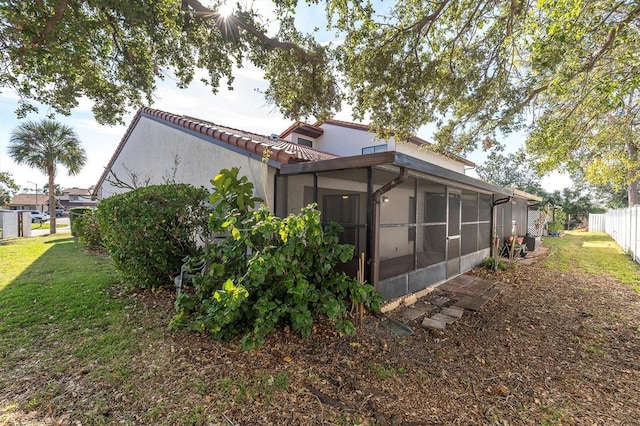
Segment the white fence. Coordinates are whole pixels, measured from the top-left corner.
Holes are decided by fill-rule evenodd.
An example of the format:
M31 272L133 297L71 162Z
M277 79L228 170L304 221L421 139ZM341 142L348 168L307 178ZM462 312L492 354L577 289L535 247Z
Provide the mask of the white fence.
M589 214L589 231L598 232L604 232L610 235L624 251L631 255L636 262L640 263L640 234L638 231L640 227L640 204L636 206L624 209L615 209L607 211L605 214Z

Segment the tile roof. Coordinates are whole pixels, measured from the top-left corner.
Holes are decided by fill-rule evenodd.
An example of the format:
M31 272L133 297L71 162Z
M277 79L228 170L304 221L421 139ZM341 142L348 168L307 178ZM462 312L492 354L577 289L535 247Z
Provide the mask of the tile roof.
M314 138L321 136L324 132L324 130L318 126L298 121L294 123L282 132L280 133L279 137L284 138L293 132Z
M185 129L239 148L250 153L263 156L267 148L270 159L282 164L323 160L338 158L339 156L327 153L279 139L219 125L212 122L196 118L167 112L147 107L143 107L137 112L122 138L111 159L106 167L95 188L99 188L106 178L136 125L141 117L151 117Z
M270 137L245 131L218 125L214 123L186 116L184 117L212 127L218 129L222 130L230 134L239 134L250 138L254 141L261 143L262 145L269 146L271 151L271 158L283 164L293 163L298 162L315 161L338 158L339 156L321 151L302 145L283 140L278 137ZM287 161L280 161L282 156L278 157L278 153L274 157L274 151L279 151L286 152L289 156Z
M37 194L37 197L36 194L17 194L11 198L10 205L34 205L38 204L39 205L48 204L48 194ZM36 203L36 197L38 202Z
M91 190L89 189L79 188L73 187L75 188L67 188L62 191L65 194L71 195L71 196L75 195L82 196L91 196Z

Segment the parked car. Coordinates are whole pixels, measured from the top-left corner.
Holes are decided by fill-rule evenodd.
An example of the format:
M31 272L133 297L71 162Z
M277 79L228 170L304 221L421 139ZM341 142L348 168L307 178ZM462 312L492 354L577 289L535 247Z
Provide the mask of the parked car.
M31 213L31 217L32 223L42 223L47 221L50 220L50 216L47 214L37 210L20 210L20 212L29 212Z

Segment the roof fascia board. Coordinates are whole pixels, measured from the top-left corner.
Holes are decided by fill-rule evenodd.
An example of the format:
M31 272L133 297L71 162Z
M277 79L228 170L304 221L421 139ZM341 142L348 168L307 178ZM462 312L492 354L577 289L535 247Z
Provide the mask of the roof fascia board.
M513 196L517 198L520 198L525 199L529 201L534 201L541 202L542 198L536 195L525 192L514 187L507 188L513 191Z
M512 192L506 188L491 184L474 178L445 168L407 155L402 153L396 153L395 165L402 166L419 171L423 173L457 183L460 183L471 187L483 189L495 193L507 195L512 195Z
M306 163L282 165L280 174L289 175L320 172L365 167L389 165L408 168L412 171L418 172L434 178L444 183L455 184L460 184L470 188L474 188L505 195L514 195L511 190L487 183L463 174L445 168L431 163L426 162L396 151L388 151L386 152L327 160Z

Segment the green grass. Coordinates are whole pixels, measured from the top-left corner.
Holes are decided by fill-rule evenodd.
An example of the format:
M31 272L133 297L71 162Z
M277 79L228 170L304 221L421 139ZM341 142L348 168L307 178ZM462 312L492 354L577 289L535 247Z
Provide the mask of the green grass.
M47 222L41 223L32 223L31 229L48 229L50 228L50 224L47 220ZM65 223L61 224L62 223L56 223L56 229L68 227L69 226Z
M545 260L545 266L562 271L573 271L584 272L599 275L609 275L624 283L631 285L636 291L640 291L640 266L624 253L614 240L605 233L572 231L568 231L561 237L543 237L543 245L550 248L549 256Z
M52 236L18 239L0 243L0 257L3 261L3 267L0 271L0 370L8 371L23 360L28 359L39 365L39 374L65 374L92 363L98 363L101 367L95 371L107 382L122 382L128 377L127 361L138 346L138 324L131 323L127 318L127 301L111 296L118 282L115 270L108 258L84 253L81 246L77 244L67 235ZM37 404L39 397L31 403ZM0 376L0 386L4 385Z

